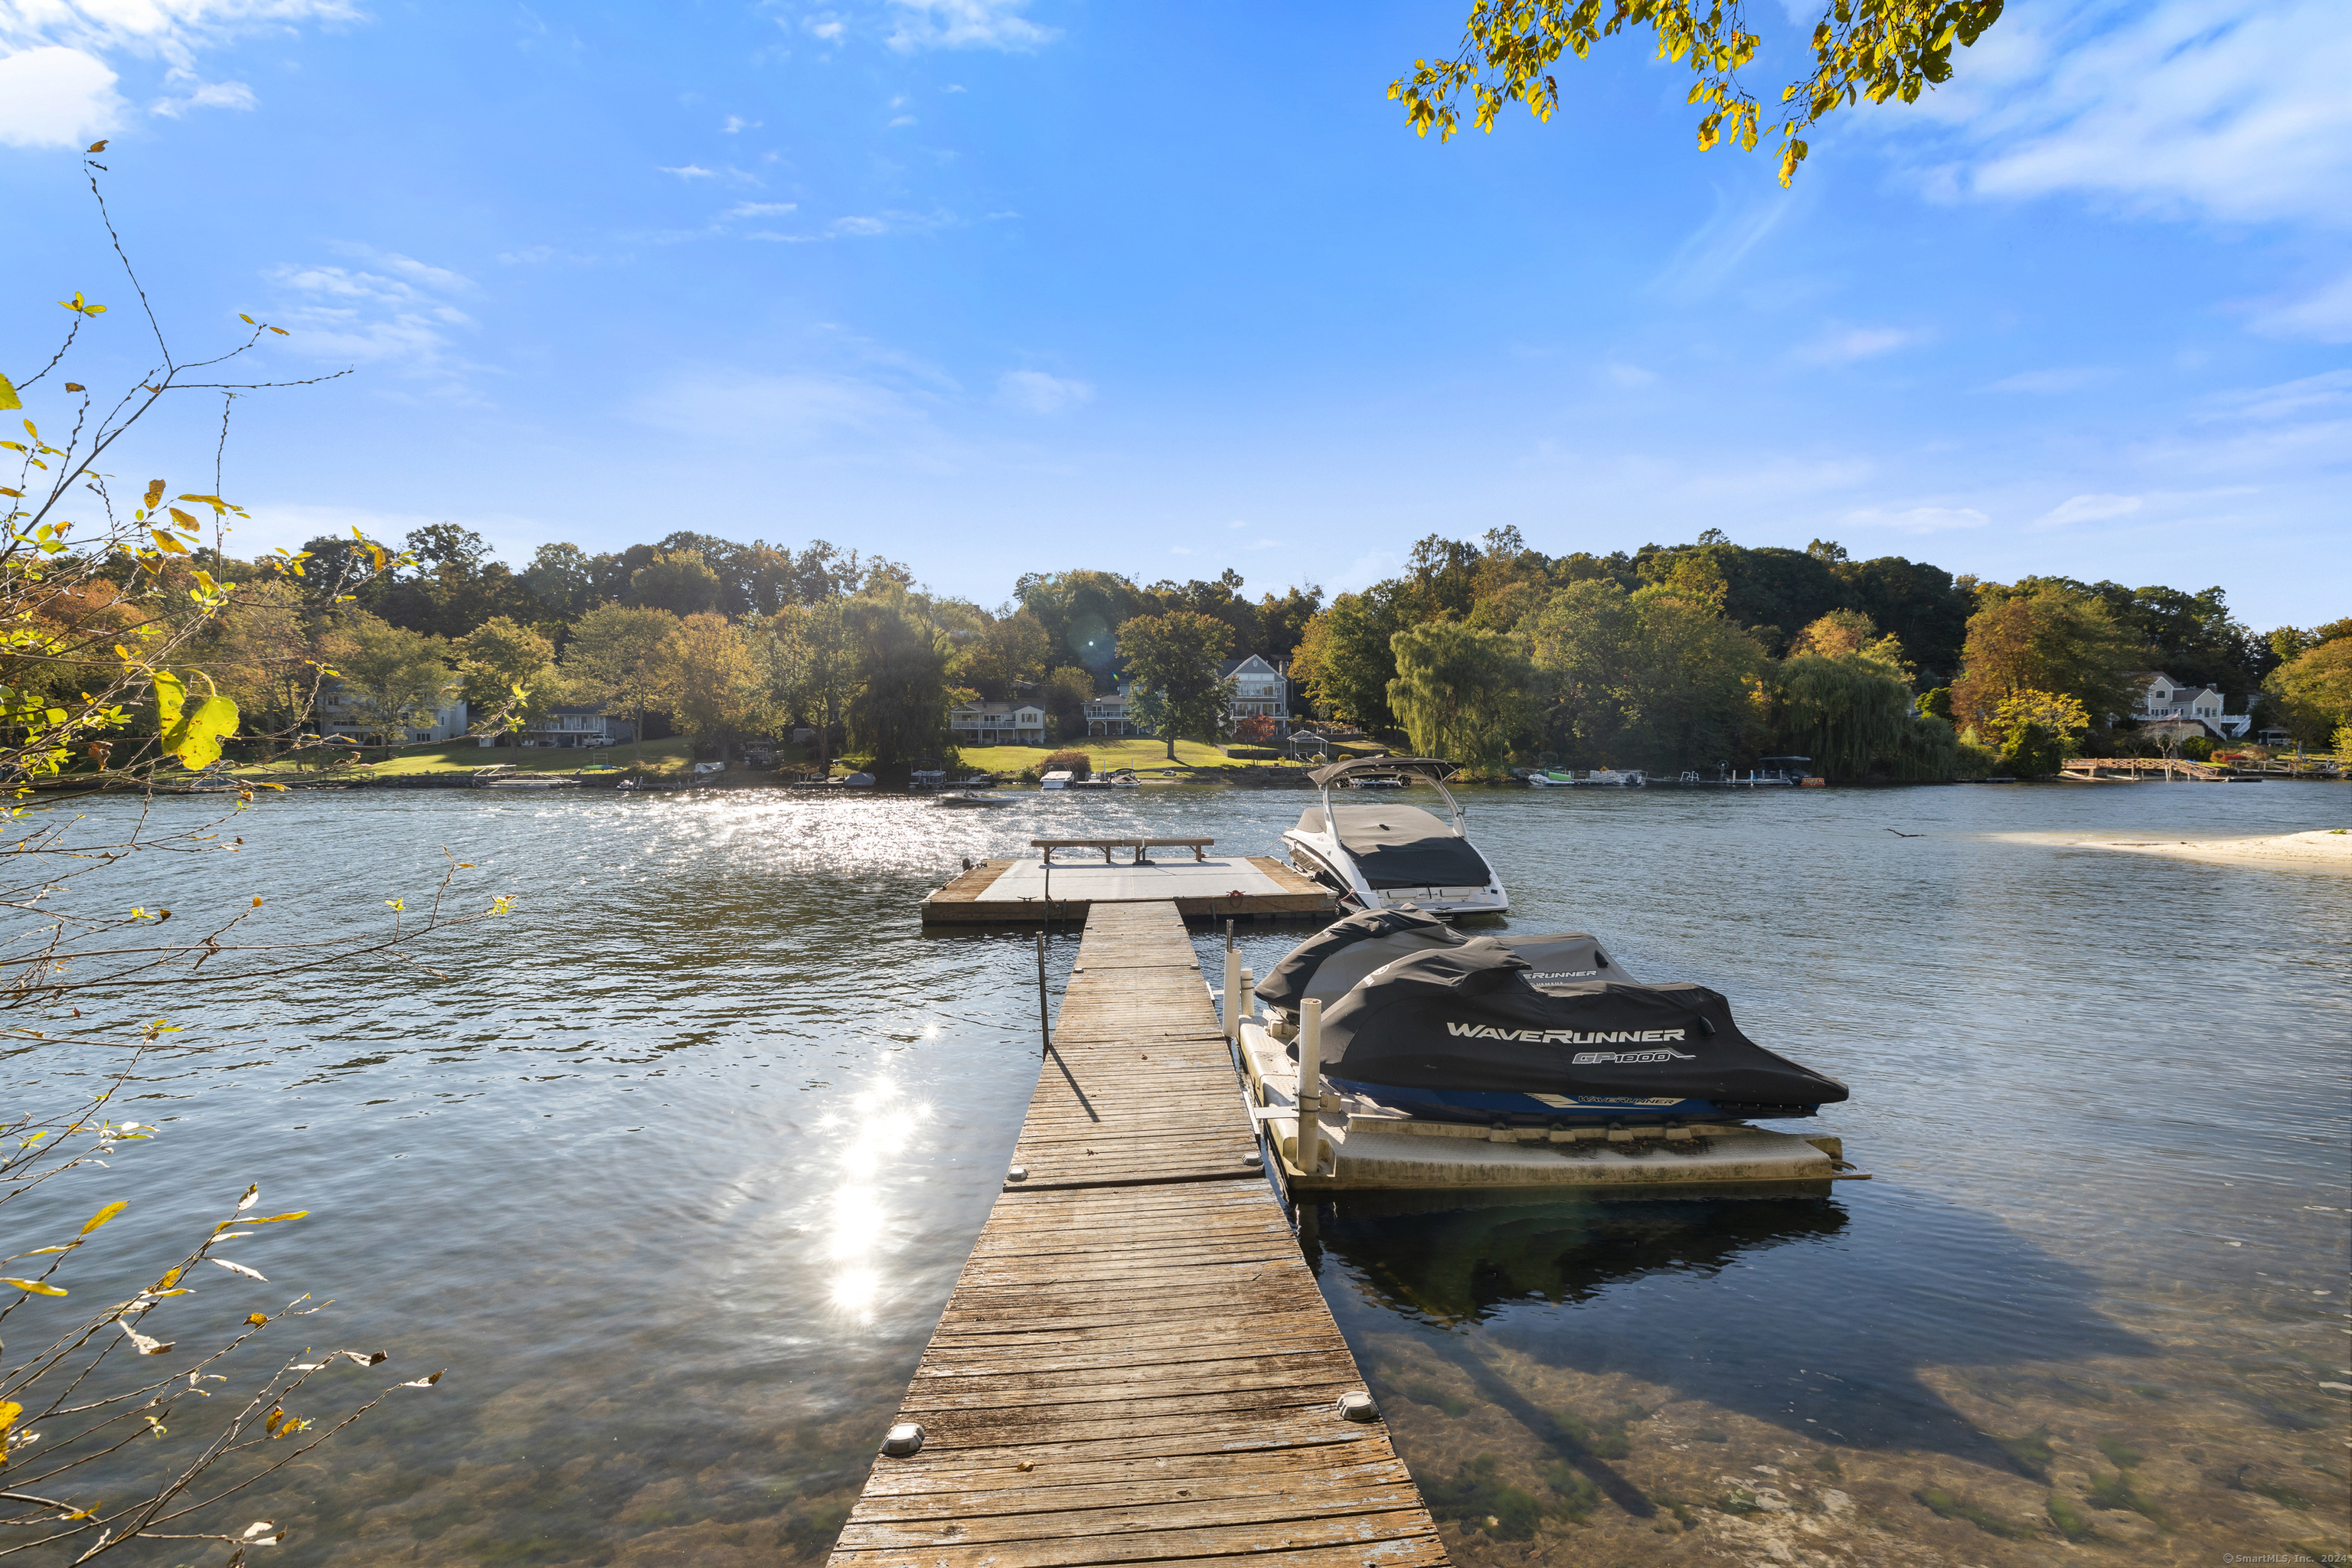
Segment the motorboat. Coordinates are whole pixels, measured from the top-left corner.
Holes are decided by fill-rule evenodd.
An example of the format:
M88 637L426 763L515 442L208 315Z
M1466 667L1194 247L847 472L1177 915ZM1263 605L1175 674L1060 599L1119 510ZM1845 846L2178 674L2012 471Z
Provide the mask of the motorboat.
M1505 914L1509 905L1499 874L1467 837L1463 808L1444 785L1456 766L1441 759L1381 757L1348 760L1313 771L1306 777L1319 792L1319 804L1303 812L1297 826L1282 835L1287 858L1294 868L1330 889L1347 910L1375 910L1410 902L1423 910L1450 917ZM1444 816L1395 801L1335 803L1332 796L1376 777L1401 790L1416 780L1435 789L1446 805Z
M1573 787L1578 782L1570 770L1553 768L1531 771L1525 774L1525 781L1531 788L1559 788Z
M946 772L938 760L931 758L919 758L914 761L909 772L908 785L910 792L920 792L943 788L946 784Z
M1054 770L1042 774L1039 788L1045 791L1063 791L1070 789L1074 784L1075 774L1069 770Z
M1064 787L1075 790L1133 789L1141 787L1131 769L1121 769L1108 773L1095 773L1085 778L1071 777Z
M990 792L976 792L957 790L939 794L934 803L937 806L946 808L985 808L1014 805L1018 797Z
M1645 787L1647 783L1645 773L1638 769L1622 771L1602 768L1589 771L1583 783L1589 785L1606 785L1621 787Z
M1349 915L1291 951L1246 1000L1234 1029L1256 1110L1295 1184L1349 1188L1823 1183L1846 1171L1840 1140L1753 1127L1756 1121L1805 1119L1849 1097L1846 1086L1749 1040L1718 993L1692 984L1645 984L1629 975L1589 932L1466 936L1426 910L1399 905Z

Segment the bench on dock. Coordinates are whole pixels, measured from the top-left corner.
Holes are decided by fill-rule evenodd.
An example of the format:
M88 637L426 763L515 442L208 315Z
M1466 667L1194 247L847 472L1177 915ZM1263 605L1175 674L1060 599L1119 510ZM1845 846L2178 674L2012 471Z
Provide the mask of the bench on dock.
M1051 864L1055 849L1080 847L1100 849L1106 865L1112 864L1113 850L1119 848L1132 848L1134 865L1150 864L1148 850L1157 847L1190 847L1198 862L1205 862L1205 847L1214 843L1213 837L1182 838L1115 837L1090 838L1034 838L1029 847L1043 848L1045 862Z

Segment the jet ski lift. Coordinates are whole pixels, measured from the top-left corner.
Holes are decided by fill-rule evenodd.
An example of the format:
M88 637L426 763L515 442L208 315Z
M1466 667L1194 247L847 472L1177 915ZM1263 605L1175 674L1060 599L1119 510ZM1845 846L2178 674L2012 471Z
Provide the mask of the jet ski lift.
M1377 910L1408 902L1423 910L1450 917L1506 913L1509 904L1498 873L1466 836L1465 812L1443 782L1457 771L1454 763L1438 759L1382 756L1347 760L1315 770L1306 776L1320 792L1320 805L1307 809L1282 838L1290 866L1329 889L1348 910ZM1445 817L1394 801L1333 804L1333 791L1358 788L1376 779L1400 790L1414 780L1431 784L1445 801Z
M1296 948L1229 1013L1256 1116L1295 1187L1324 1189L1773 1184L1855 1179L1837 1138L1800 1136L1753 1127L1751 1121L1804 1117L1847 1098L1846 1087L1748 1040L1718 994L1696 985L1640 984L1584 932L1466 938L1424 911L1406 907L1360 911Z

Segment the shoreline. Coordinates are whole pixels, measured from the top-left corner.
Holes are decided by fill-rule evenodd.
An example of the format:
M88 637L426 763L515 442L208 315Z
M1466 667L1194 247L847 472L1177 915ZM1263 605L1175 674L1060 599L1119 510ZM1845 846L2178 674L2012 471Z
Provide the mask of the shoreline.
M2205 839L2094 838L2050 834L2003 834L1992 836L2000 841L2097 849L2210 863L2352 875L2352 832L2339 827L2285 834Z

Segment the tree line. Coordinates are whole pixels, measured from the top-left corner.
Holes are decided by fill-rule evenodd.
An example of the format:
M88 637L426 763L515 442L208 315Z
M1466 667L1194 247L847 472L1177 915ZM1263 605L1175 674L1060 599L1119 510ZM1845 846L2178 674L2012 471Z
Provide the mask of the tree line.
M1505 526L1475 543L1432 535L1416 545L1404 574L1337 598L1309 623L1291 667L1318 708L1375 731L1398 731L1417 749L1490 767L1527 762L1671 770L1744 765L1765 754L1802 755L1831 778L1939 779L1968 772L2051 773L2075 748L2111 753L2147 746L2129 721L2151 671L2257 700L2255 716L2319 745L2352 719L2351 622L2256 636L2230 612L2224 593L2045 577L1992 584L1895 555L1857 561L1835 542L1816 540L1805 550L1741 547L1712 529L1692 543L1608 554L1546 555Z
M1854 561L1840 545L1743 548L1712 529L1693 543L1549 556L1504 526L1475 542L1424 537L1400 575L1328 600L1312 585L1247 597L1241 575L1147 584L1096 569L1024 574L996 609L925 589L905 563L816 541L796 549L684 531L612 553L548 543L519 572L494 559L478 534L439 523L392 547L355 536L255 563L194 552L169 566L236 585L202 666L245 716L248 735L294 737L315 725L322 679L340 687L340 709L394 741L457 696L509 731L573 705L645 720L658 712L705 747L813 729L822 754L857 753L886 766L944 751L950 709L982 700L1034 700L1050 714L1050 740L1085 736L1084 704L1129 679L1136 723L1167 741L1230 739L1230 693L1218 663L1252 652L1289 668L1307 713L1483 769L1539 764L1713 770L1778 753L1804 755L1832 778L1941 779L1964 771L2052 772L2057 753L2145 749L2126 721L2150 670L2259 700L2258 716L2319 749L2352 717L2344 625L2254 634L2231 614L2223 593L2040 577L1992 584L1895 555Z

